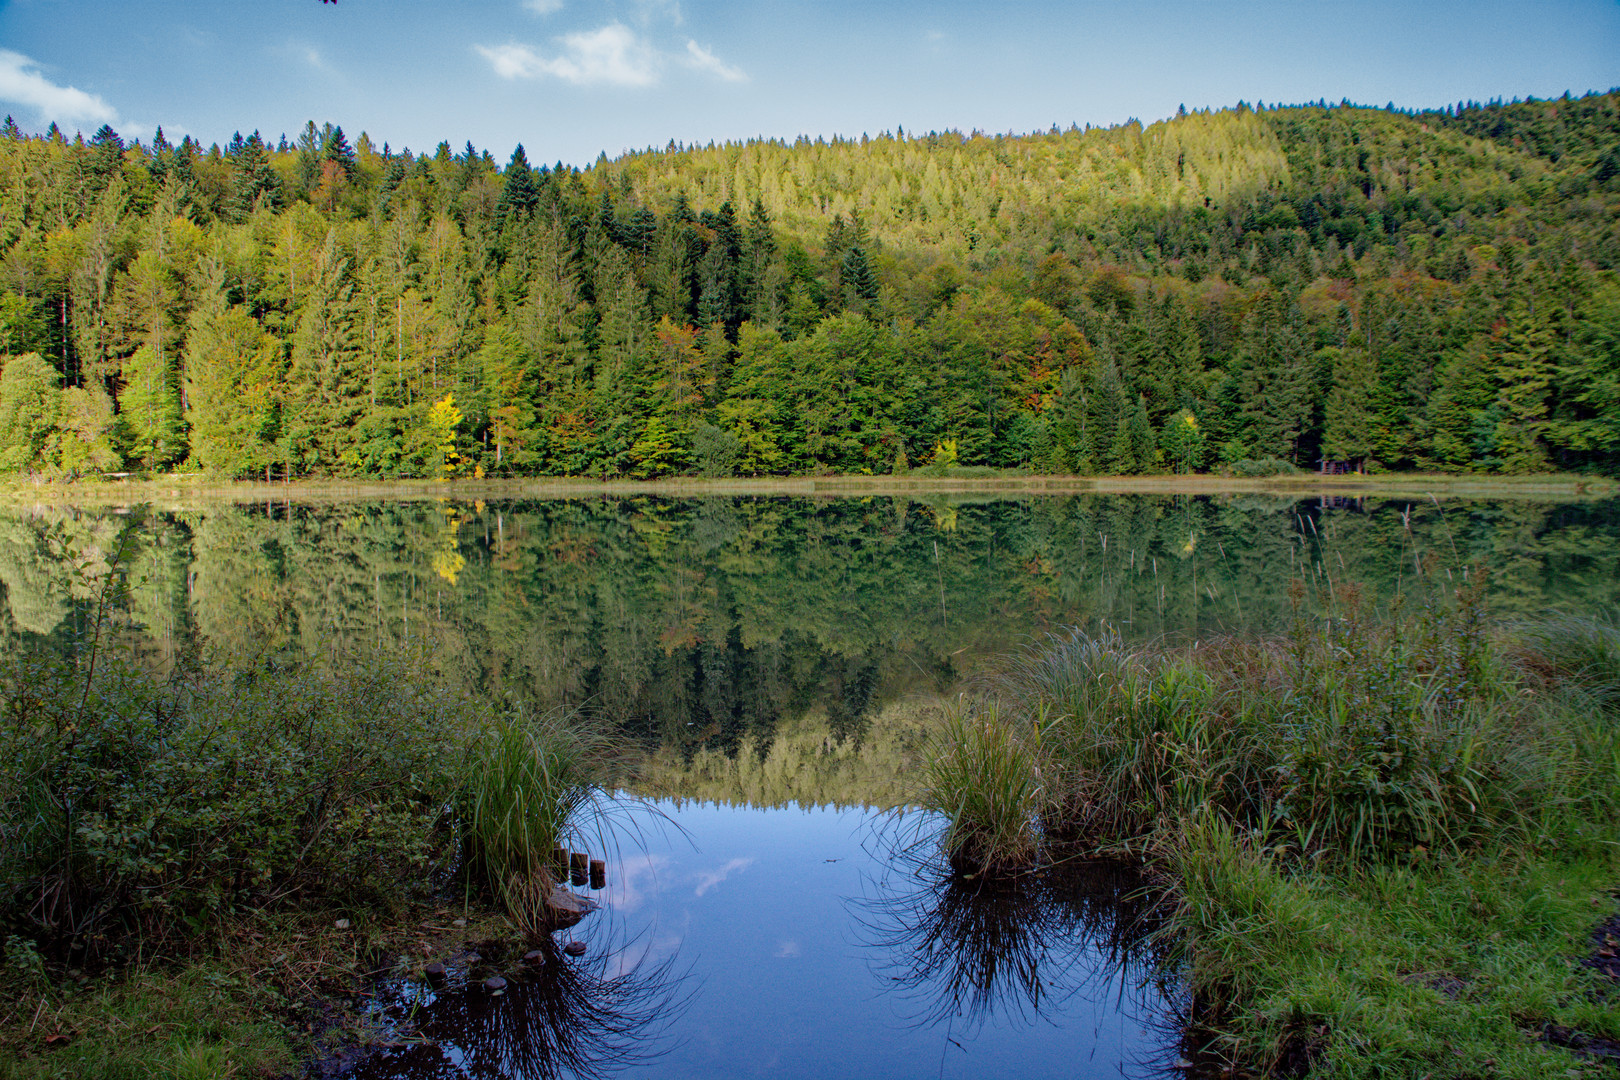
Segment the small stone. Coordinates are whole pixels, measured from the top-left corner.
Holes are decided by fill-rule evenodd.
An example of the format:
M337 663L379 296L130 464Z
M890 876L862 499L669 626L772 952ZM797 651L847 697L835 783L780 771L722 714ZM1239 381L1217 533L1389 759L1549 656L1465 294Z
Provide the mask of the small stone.
M1189 1070L1194 1068L1193 1062L1184 1057L1178 1057L1173 1064L1173 1068L1184 1070Z
M584 955L587 950L587 946L583 941L571 941L564 946L564 952L569 955L576 957Z
M542 950L533 950L524 954L522 959L527 964L537 967L542 966L545 958Z
M493 995L498 996L504 993L507 985L506 979L498 975L487 978L483 984L485 989Z
M348 930L351 925L351 921L346 918L335 920L335 928L339 930Z
M453 920L451 925L456 928L464 928L467 924L467 920L464 918L458 918Z

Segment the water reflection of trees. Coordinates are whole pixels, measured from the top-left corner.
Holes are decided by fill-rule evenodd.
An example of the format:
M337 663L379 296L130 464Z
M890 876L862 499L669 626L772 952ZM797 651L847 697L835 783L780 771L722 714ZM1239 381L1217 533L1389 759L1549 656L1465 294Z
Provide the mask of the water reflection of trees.
M1386 598L1431 553L1443 570L1476 558L1491 564L1490 610L1502 614L1619 603L1620 500L1578 504L1365 500L1346 505L1254 495L1231 497L1081 495L1025 500L713 498L608 498L479 504L399 503L224 505L148 515L138 529L116 513L51 509L0 515L0 643L73 649L95 608L72 563L91 564L132 528L127 645L160 663L184 656L197 640L228 656L331 656L362 648L419 649L451 685L553 705L588 703L649 747L662 747L689 763L703 753L768 755L787 720L820 717L838 745L877 746L871 726L888 703L947 689L962 671L1048 630L1103 621L1136 638L1267 627L1286 615L1290 582L1359 581L1369 599Z
M945 863L910 852L899 854L889 876L871 883L866 896L853 901L861 943L872 951L872 967L882 986L914 1003L908 1019L920 1025L949 1024L954 1031L972 1034L992 1020L1032 1023L1046 1010L1061 1011L1064 1003L1081 994L1091 1000L1141 995L1132 1012L1144 1018L1160 1013L1166 985L1158 970L1151 943L1151 904L1138 873L1116 863L1080 862L993 882L961 877Z
M688 1005L684 975L675 968L675 958L628 960L626 947L581 958L566 957L550 937L542 943L543 963L509 975L506 993L495 997L480 985L452 987L438 992L413 984L397 992L392 1009L409 1013L413 1042L379 1053L351 1074L357 1080L449 1080L455 1078L542 1080L565 1077L598 1080L656 1061L674 1047L672 1028Z

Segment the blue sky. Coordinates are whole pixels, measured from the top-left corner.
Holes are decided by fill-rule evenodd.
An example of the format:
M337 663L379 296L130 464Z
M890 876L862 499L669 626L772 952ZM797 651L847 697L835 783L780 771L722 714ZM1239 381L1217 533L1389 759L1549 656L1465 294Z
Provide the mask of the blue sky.
M470 141L504 159L520 141L533 161L587 164L599 154L680 142L950 128L1024 132L1049 126L1159 119L1187 107L1326 99L1425 107L1465 99L1577 93L1620 85L1620 2L1613 0L1339 2L1198 0L971 3L957 0L337 0L0 0L0 107L27 129L40 130L54 120L71 133L109 122L128 138L149 139L155 125L209 143L257 128L272 140L312 119L416 150Z

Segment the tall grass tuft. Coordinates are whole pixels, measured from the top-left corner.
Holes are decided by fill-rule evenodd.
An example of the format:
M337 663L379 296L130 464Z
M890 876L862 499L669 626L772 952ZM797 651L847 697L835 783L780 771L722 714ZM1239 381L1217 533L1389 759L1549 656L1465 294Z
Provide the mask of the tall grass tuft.
M1620 713L1620 628L1613 620L1571 615L1556 615L1519 627L1519 636L1528 660L1569 692L1582 696L1595 707L1611 714Z
M1009 723L993 706L961 702L947 715L927 747L921 781L913 802L923 809L940 814L947 822L941 843L954 865L961 873L996 875L1027 868L1034 862L1040 845L1040 821L1048 791L1044 784L1039 725Z
M467 869L485 882L504 904L512 921L531 936L550 928L546 900L560 870L552 862L555 847L603 849L612 846L611 828L617 804L603 786L610 758L610 743L583 724L575 710L557 710L534 716L521 709L491 720L474 741L462 799L461 814Z
M1425 849L1455 850L1530 840L1574 804L1615 798L1613 722L1573 718L1562 695L1525 696L1524 674L1480 618L1478 589L1464 588L1447 604L1432 603L1412 613L1374 620L1363 617L1355 589L1340 589L1328 618L1298 618L1288 636L1221 640L1175 649L1127 644L1116 634L1054 636L1014 657L989 689L1015 729L1039 731L1046 835L1118 852L1175 843L1184 822L1213 815L1262 845L1300 857L1357 862ZM1588 620L1559 619L1520 634L1544 670L1564 672L1583 701L1610 701L1620 694L1620 634Z

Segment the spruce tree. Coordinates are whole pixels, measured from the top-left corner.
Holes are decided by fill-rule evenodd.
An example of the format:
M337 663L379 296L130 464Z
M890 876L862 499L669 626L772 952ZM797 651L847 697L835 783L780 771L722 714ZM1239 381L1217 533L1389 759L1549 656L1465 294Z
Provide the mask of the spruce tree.
M503 183L496 207L497 220L504 229L513 218L524 219L532 216L539 200L535 179L526 157L523 146L519 143L515 148L503 173Z
M232 219L238 222L246 220L262 197L272 210L278 210L282 204L280 177L270 162L268 149L256 129L249 138L233 140L233 152L229 155L232 165L232 192L227 208Z

